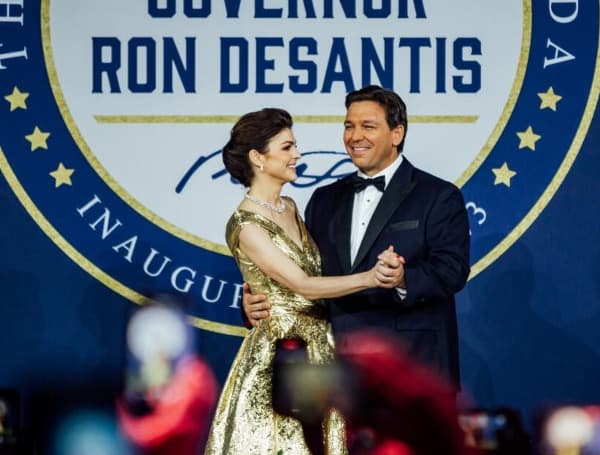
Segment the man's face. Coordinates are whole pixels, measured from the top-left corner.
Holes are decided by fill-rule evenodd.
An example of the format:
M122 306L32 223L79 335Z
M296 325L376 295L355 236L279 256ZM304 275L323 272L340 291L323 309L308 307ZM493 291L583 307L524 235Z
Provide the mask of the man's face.
M397 146L401 143L404 136L404 127L400 125L390 130L387 123L385 109L379 103L372 101L359 101L351 104L348 108L344 124L344 132L343 139L346 150L355 165L368 176L374 175L391 165L398 155Z

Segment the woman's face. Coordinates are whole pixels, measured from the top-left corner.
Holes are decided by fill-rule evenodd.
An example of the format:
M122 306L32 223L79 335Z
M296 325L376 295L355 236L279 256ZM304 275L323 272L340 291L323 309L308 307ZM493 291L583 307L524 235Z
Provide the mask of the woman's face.
M264 162L264 173L287 182L295 181L297 177L296 168L297 163L300 158L300 154L296 144L296 140L291 129L286 128L273 137L269 142L267 148L267 153L263 154Z

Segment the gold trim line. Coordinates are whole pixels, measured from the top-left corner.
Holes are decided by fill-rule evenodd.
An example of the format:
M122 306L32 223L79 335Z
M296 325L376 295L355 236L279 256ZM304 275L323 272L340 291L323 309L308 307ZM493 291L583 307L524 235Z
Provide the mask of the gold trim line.
M95 115L94 117L97 122L103 124L181 124L204 123L208 124L223 123L235 123L240 117L236 115ZM480 117L476 115L415 115L408 118L409 123L440 123L469 124L476 123ZM343 123L345 116L327 115L298 115L294 117L294 123Z

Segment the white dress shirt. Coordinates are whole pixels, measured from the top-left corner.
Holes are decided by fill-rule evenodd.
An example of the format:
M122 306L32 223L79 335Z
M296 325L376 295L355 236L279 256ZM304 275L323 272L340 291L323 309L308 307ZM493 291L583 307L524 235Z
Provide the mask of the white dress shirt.
M351 261L353 264L369 223L375 210L381 199L383 192L379 191L374 185L369 185L364 190L354 194L354 202L352 216L351 239ZM389 166L377 174L370 177L359 170L357 173L359 177L366 178L375 178L383 175L385 178L385 187L386 189L392 177L403 161L403 157L400 153L398 158Z
M357 253L367 228L376 208L380 201L383 193L377 189L374 185L369 185L363 190L354 194L354 202L352 215L351 238L351 246L350 250L351 254L351 264L355 261ZM360 170L356 173L363 178L375 178L383 175L385 178L385 187L386 189L392 177L403 161L403 157L400 153L397 159L389 166L375 175L369 177ZM406 297L406 290L402 288L396 288L401 298Z

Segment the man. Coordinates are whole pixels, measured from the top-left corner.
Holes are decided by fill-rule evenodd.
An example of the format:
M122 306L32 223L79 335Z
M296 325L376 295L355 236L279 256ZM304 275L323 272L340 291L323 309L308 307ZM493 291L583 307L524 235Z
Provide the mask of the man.
M347 94L343 139L346 150L359 171L333 183L316 189L306 207L305 222L320 250L323 275L342 275L365 270L377 261L377 254L390 246L400 255L395 263L389 265L389 278L395 282L396 289L373 289L329 301L330 316L337 342L343 344L343 336L359 329L367 328L391 332L401 339L409 354L450 382L457 392L460 383L457 327L454 294L463 288L468 278L470 239L467 213L462 195L456 186L416 168L402 155L407 127L406 105L395 92L376 86L369 86ZM247 291L244 295L244 312L252 325L268 315L269 306L263 295L252 296Z

